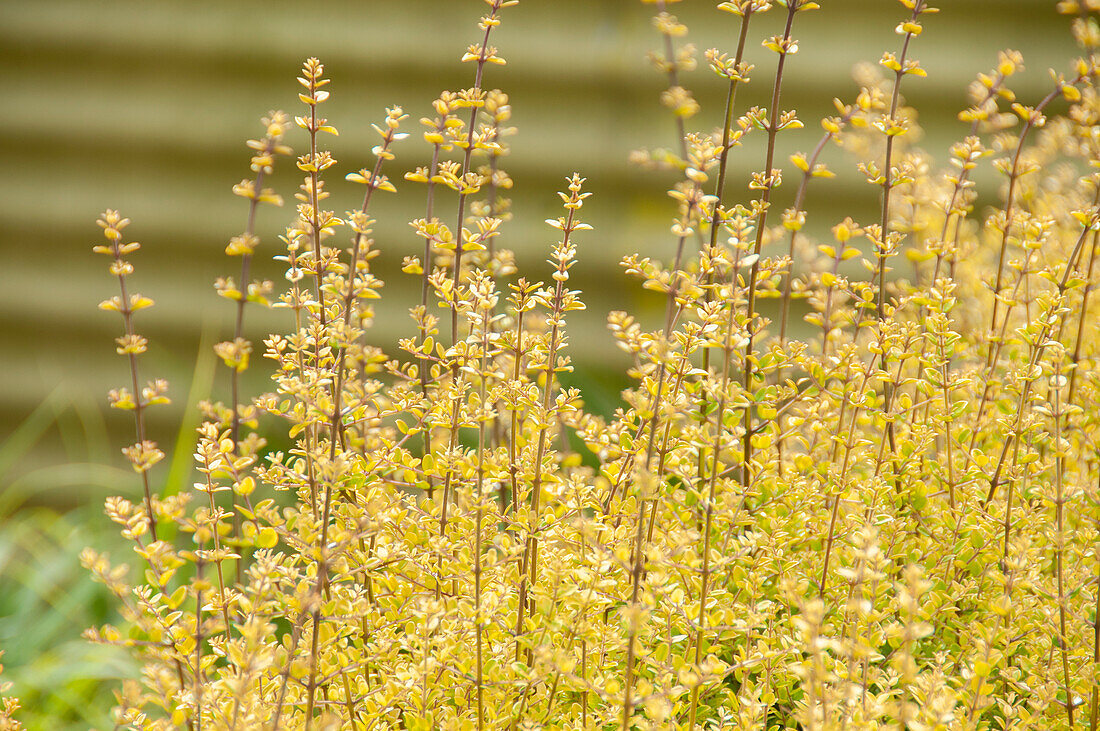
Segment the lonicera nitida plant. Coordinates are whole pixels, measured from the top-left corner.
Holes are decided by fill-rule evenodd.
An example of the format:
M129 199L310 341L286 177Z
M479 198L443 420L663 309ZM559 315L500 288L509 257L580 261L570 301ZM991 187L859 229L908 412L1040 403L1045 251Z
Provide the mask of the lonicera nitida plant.
M649 324L617 311L607 318L634 380L614 415L594 415L560 376L570 370L569 317L585 307L569 280L586 247L615 232L590 231L581 216L589 195L579 174L567 179L546 283L521 277L507 248L509 97L490 86L504 61L490 40L511 1L490 0L476 40L461 58L473 66L470 88L440 93L422 126L431 164L408 171L396 159L408 115L388 109L371 163L344 178L364 187L361 207L341 214L324 208L339 162L325 146L335 128L321 114L329 94L323 64L311 57L302 67L299 116L270 112L261 139L249 141L252 176L235 187L246 223L225 251L241 260L241 273L216 285L236 309L235 332L215 350L230 372L230 401L204 404L193 492L159 497L153 475L162 453L145 435L145 410L167 400L167 384L138 373L146 342L134 329L150 299L132 292L128 220L110 210L99 221L120 292L100 306L123 315L130 384L111 393L111 406L133 412L137 439L124 452L142 481L134 499L111 498L106 511L137 551L132 573L89 548L83 563L117 595L123 624L88 631L91 639L130 647L144 670L117 693L118 726L147 729L1002 729L1097 728L1100 720L1100 345L1095 336L1100 184L1099 28L1094 0L1060 1L1080 52L1039 99L1016 99L1010 84L1024 59L1008 50L972 85L959 136L942 170L914 142L917 125L904 93L925 74L917 60L926 0L900 0L897 45L815 131L780 93L796 62L802 15L829 10L807 0L734 0L717 4L716 21L728 23L731 48L706 50L705 63L727 95L715 128L692 129L704 112L682 83L697 62L683 25L657 0L655 66L669 81L662 98L677 122L674 144L635 158L677 174L669 250L626 256L624 269L667 299L664 316ZM413 228L424 250L402 264L422 292L406 338L383 348L370 343L371 301L378 296L371 201L398 188L424 202ZM251 282L257 216L281 202L266 184L294 145L301 183L280 252L286 283ZM830 193L821 151L836 143L864 178L879 213L860 222L830 208L829 220L807 222L805 200ZM744 60L758 15L784 15L783 34L763 39L775 62L753 68ZM253 305L284 308L286 329L255 341L244 315ZM238 380L259 356L272 370L272 393L243 395ZM744 108L737 95L750 82L770 88L769 106ZM293 447L273 452L257 432L285 428ZM780 160L780 138L800 140L806 151ZM1000 182L979 191L974 170L993 168ZM748 159L746 136L762 138L763 159Z

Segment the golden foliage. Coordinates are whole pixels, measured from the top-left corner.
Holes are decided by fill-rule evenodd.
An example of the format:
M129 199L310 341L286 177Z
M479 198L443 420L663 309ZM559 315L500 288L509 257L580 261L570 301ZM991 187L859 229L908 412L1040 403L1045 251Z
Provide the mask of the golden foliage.
M687 132L701 109L681 77L696 65L683 25L656 0L663 51L652 59L669 84L660 97L679 129L675 147L635 157L676 171L673 262L630 254L623 268L668 299L665 320L652 330L622 311L608 318L635 381L616 413L601 418L560 377L571 370L567 318L584 307L570 273L595 236L579 216L589 194L575 173L562 192L549 284L516 277L512 253L496 244L507 232L509 98L482 85L485 68L504 63L488 40L508 2L487 0L490 9L462 60L477 64L472 88L440 94L423 126L432 161L403 176L425 187L425 214L410 223L425 249L402 266L422 284L412 333L387 354L364 339L381 283L371 272L373 192L395 192L393 163L404 111L388 109L372 164L346 177L365 186L362 206L341 216L325 208L327 174L338 162L318 138L337 129L317 113L329 96L323 65L311 57L299 77L305 113L293 119L307 136L295 217L284 234L287 290L248 280L258 204L281 202L263 184L286 147L287 114L269 113L263 139L249 142L253 177L233 189L248 201L247 227L226 248L243 262L240 277L216 285L237 307L236 332L215 349L232 374L231 404L205 404L194 493L159 498L147 476L163 453L144 436L143 409L168 399L163 381L139 388L133 313L152 301L127 292L126 219L110 210L99 221L121 292L100 306L122 314L132 384L111 392L111 405L135 412L137 443L124 451L146 484L141 504L113 497L106 508L142 560L137 578L90 549L83 562L116 595L125 627L89 630L90 638L133 648L145 671L117 694L121 727L270 729L1063 728L1098 723L1100 349L1093 332L1100 203L1100 98L1096 86L1096 21L1083 3L1062 2L1083 55L1032 107L1017 103L1007 84L1023 60L1010 50L970 88L969 131L940 173L914 143L917 121L900 90L925 74L911 52L923 30L924 0L905 0L899 45L823 125L814 147L789 158L796 192L784 202L776 139L804 129L795 111L779 108L785 70L796 61L798 14L818 6L803 0L721 2L741 28L738 49L704 54L729 96L721 129ZM833 176L820 157L830 143L850 152L881 204L876 221L812 220L804 205L813 181ZM785 31L762 41L776 56L769 105L737 112L736 91L749 82L744 43L751 20L765 11L786 13ZM749 133L766 137L766 152L740 200L727 185L729 159ZM270 301L294 324L255 347L244 335L244 305ZM274 391L246 402L237 389L254 349L272 364ZM294 447L272 452L255 432L262 415L286 428ZM987 159L1003 179L981 212L974 173ZM780 300L776 324L758 309L767 297ZM790 326L799 311L810 328Z

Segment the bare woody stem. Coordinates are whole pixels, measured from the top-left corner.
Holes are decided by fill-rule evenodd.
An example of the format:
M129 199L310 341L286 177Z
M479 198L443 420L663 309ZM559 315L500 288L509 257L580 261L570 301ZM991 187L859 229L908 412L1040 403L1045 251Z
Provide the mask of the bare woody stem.
M139 386L137 361L135 353L129 353L128 358L130 366L134 397L135 429L138 443L144 443L146 439L146 429L144 417L145 404L143 402ZM142 481L145 505L147 513L150 535L153 541L158 541L157 524L153 508L151 490L147 468L140 471ZM132 312L126 304L123 313L128 334L133 335ZM121 275L119 279L124 303L128 302L125 284Z
M215 468L208 456L204 455L205 467L207 472L206 489L208 495L211 514L211 530L216 556L215 565L217 570L222 616L225 625L224 634L227 648L231 639L231 631L232 625L228 610L229 604L227 600L226 589L222 566L221 549L221 543L217 527L217 519L218 509L214 499L215 486L210 476ZM196 606L203 606L200 599Z
M786 344L792 294L794 255L798 229L792 228L788 243L788 258L791 262L782 277L783 281L780 310L779 344ZM809 158L792 207L795 212L801 212L809 182L813 178L818 159L828 142L838 134L839 130L828 130L819 140ZM823 355L828 351L830 324L830 312L833 290L831 287L827 295L826 310L823 317ZM776 442L777 468L781 474L783 467L784 433L782 420L779 419L779 434ZM855 113L857 107L853 107L837 121L837 128L843 128ZM836 276L840 261L839 256L834 262L832 274ZM781 369L776 380L783 381L783 373Z
M517 293L513 350L513 369L511 377L513 383L519 383L523 374L524 348L524 315L528 298L527 285L523 279L516 286ZM520 421L520 413L519 406L515 404L510 407L510 426L508 438L509 473L511 496L511 504L514 510L518 499L519 489L518 473L519 469L518 456L518 433ZM502 488L501 508L502 514L507 507L504 503Z
M962 162L962 168L955 180L949 200L945 210L945 215L939 238L942 248L945 244L953 220L956 224L953 231L953 244L957 241L960 231L961 219L965 216L965 212L958 212L956 205L964 189L969 186L969 177L977 159L967 159ZM1004 73L998 72L991 85L987 90L983 99L975 106L980 107L994 98L1003 87L1006 77ZM936 261L930 283L934 285L939 276L946 252L945 248L937 254ZM979 128L980 119L974 119L967 135L967 140L976 136Z
M880 323L885 319L886 289L886 261L888 253L889 225L889 217L892 191L895 186L892 169L894 144L897 134L887 134L882 175L882 184L883 190L880 221L882 241L882 246L879 251L879 263L878 293L876 303L876 317ZM901 81L906 72L905 67L909 46L915 34L911 31L906 33L896 71L888 116L891 123L896 119L900 98L900 89ZM915 21L923 10L925 0L916 0L910 21Z
M973 144L963 157L957 159L960 170L955 178L951 194L944 209L944 219L938 239L939 250L936 256L935 263L929 283L930 287L936 287L945 260L950 252L950 260L952 267L956 260L955 254L964 219L970 207L959 202L964 190L973 185L968 178L976 165L981 151ZM980 108L994 98L1003 86L1006 75L999 71L988 89L984 98L976 104L974 108ZM976 141L980 118L974 118L966 139L968 143L972 140ZM922 344L918 360L923 358L926 352L927 342ZM922 306L922 319L927 308ZM925 410L925 421L929 406ZM950 243L948 239L949 232L951 236ZM952 478L952 496L954 491Z
M721 147L719 155L719 168L715 183L714 206L710 223L709 244L712 249L717 246L717 239L721 221L722 203L724 196L729 155L733 145L732 137L735 105L737 90L742 80L741 72L749 22L753 14L753 7L750 5L742 17L738 39L738 44L733 64L734 72L730 77L726 97Z
M1062 390L1067 381L1061 374L1061 363L1057 362L1054 368L1054 376L1055 382L1051 384L1052 400L1051 416L1054 426L1055 474L1055 545L1054 568L1057 587L1057 597L1059 624L1057 642L1060 652L1062 664L1067 721L1070 728L1074 728L1074 701L1070 678L1068 638L1066 624L1066 604L1063 545L1065 534L1064 513L1065 501L1064 478L1064 449L1062 445Z
M318 126L316 94L318 90L317 77L311 76L309 80L309 97L313 100L308 104L310 111L310 119L308 131L310 140L310 155L309 188L310 218L309 222L314 259L315 294L319 311L319 321L322 327L326 324L326 313L322 285L324 274L322 261L321 228L319 208L320 202L320 171L318 163L318 153L317 138Z
M452 347L458 340L458 293L462 276L462 259L464 251L463 225L465 221L470 182L469 177L476 133L477 116L483 100L481 89L485 64L492 55L488 42L492 28L499 22L496 17L504 0L492 0L490 14L483 21L484 33L478 54L474 86L469 92L472 97L461 173L459 179L459 195L456 227L454 236L455 246L452 279L454 289L451 310L451 341ZM451 376L455 389L455 417L452 421L450 440L452 449L458 442L458 428L457 417L460 394L458 387L459 377L459 363L457 359L452 363ZM450 486L449 473L442 498L440 529L442 534L446 527Z

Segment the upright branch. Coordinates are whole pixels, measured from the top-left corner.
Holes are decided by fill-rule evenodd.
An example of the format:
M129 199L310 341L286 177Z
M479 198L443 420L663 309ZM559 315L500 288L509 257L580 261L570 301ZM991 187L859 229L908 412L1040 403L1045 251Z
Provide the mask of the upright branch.
M255 409L241 405L240 386L241 373L248 368L252 345L244 336L244 317L246 304L253 303L268 306L273 285L270 281L249 282L253 254L261 241L255 232L258 209L261 202L281 207L283 200L270 188L264 187L266 177L273 172L276 155L290 155L293 151L283 143L283 137L289 124L287 114L275 110L262 119L266 134L260 140L250 139L246 144L254 153L249 164L254 176L251 180L245 179L233 187L233 193L248 200L248 209L245 227L242 233L231 238L225 250L228 256L241 256L241 273L238 281L220 278L215 285L218 293L236 303L233 340L217 343L215 352L230 370L230 403L229 430L235 453L240 451L240 430L243 412L250 416ZM240 516L236 510L237 498L235 494L233 515L234 535L240 535ZM237 580L241 579L242 565L237 563Z
M693 641L694 655L692 660L696 673L699 673L705 639L704 634L712 567L712 540L720 461L724 439L728 434L722 426L725 422L730 383L730 369L736 347L735 335L740 335L735 328L736 320L734 310L735 306L731 303L725 322L725 329L722 338L723 364L716 409L716 426L710 448L711 463L706 478L706 497L703 527L702 561L698 610L695 620ZM691 688L688 727L689 731L693 731L696 727L702 681L697 681ZM732 291L737 273L736 269L731 268L729 285Z
M988 370L995 366L999 352L997 345L997 327L1004 283L1004 273L1011 231L1013 227L1017 190L1021 177L1039 170L1038 166L1024 159L1028 137L1033 130L1046 125L1045 109L1052 101L1063 94L1064 83L1060 82L1035 106L1031 107L1018 103L1013 104L1013 111L1023 120L1024 124L1010 158L996 161L995 166L1007 175L1008 180L1003 215L999 214L1000 242L997 267L993 288L993 297L990 317L989 340L986 364ZM1007 323L1007 312L1004 317Z
M709 236L710 249L717 247L720 224L729 214L723 207L729 154L741 137L734 128L734 114L737 90L742 83L748 83L752 66L743 61L748 32L749 22L754 14L766 11L770 5L770 0L736 0L720 3L719 9L737 15L741 18L736 51L732 60L717 49L707 49L706 56L711 70L720 77L725 78L728 82L718 158L718 170L715 179L713 209L711 213Z
M219 279L216 286L218 293L236 303L233 340L217 344L215 351L231 370L230 436L236 446L240 441L241 409L239 391L240 374L248 367L251 345L243 336L245 307L249 303L268 305L273 286L271 282L249 282L253 254L261 241L255 232L258 209L261 202L281 207L283 200L272 189L264 187L266 177L273 172L276 155L290 155L293 150L282 142L289 123L286 113L276 111L263 118L265 136L259 140L247 140L247 146L254 151L249 167L255 175L252 180L245 179L233 187L234 194L249 200L246 224L242 233L231 238L225 250L228 256L241 256L241 272L239 280Z
M886 289L889 257L899 249L903 234L890 231L890 217L892 194L896 186L913 182L912 174L900 166L895 167L894 156L895 142L908 131L909 122L900 115L901 81L907 75L927 76L917 60L908 59L910 42L924 30L919 22L921 14L939 12L934 8L928 7L924 0L900 0L904 6L912 10L910 18L897 26L895 32L903 36L901 54L885 53L879 64L894 73L891 98L888 111L872 125L886 137L883 164L881 172L871 163L862 167L870 182L882 187L880 218L878 228L870 227L867 232L875 247L877 255L877 275L878 283L875 307L876 318L881 328L886 318ZM895 423L889 419L886 423L886 435L891 454L896 454ZM883 385L885 409L890 409L893 401L894 384L887 378ZM880 349L881 370L887 371L887 348ZM885 336L880 328L880 338Z
M367 186L359 210L347 212L347 222L354 232L342 288L338 286L334 289L339 296L339 318L331 321L326 331L327 339L335 348L330 383L329 446L327 463L321 471L325 475L319 537L315 550L317 566L312 608L312 642L308 685L307 730L312 719L316 698L319 643L322 623L321 598L329 578L329 532L332 514L334 489L342 478L338 453L344 443L345 415L362 407L359 403L344 404L348 351L354 347L361 331L362 321L369 318L359 301L376 298L379 283L370 272L369 262L373 255L369 247L374 242L369 238L373 221L367 214L375 190L394 192L395 188L381 172L382 163L395 157L389 148L391 144L408 136L396 131L405 116L400 107L388 109L384 126L373 125L383 140L372 149L377 158L373 169L347 174L346 179Z
M794 17L798 12L817 9L819 4L806 0L786 0L787 16L783 34L765 40L762 45L779 55L772 91L770 110L752 110L748 116L768 133L764 170L753 174L750 189L761 190L760 198L754 204L754 212L757 218L755 239L749 276L746 285L746 326L743 369L743 386L750 395L754 391L756 312L757 283L761 268L760 258L765 235L772 192L781 184L781 171L773 167L777 134L782 130L802 128L794 111L780 113L779 104L786 58L798 51L798 44L791 36ZM742 488L747 490L751 480L752 461L753 411L750 406L744 409L743 438L743 461L741 473Z
M826 130L809 155L799 152L791 156L791 161L803 174L791 208L784 212L783 220L784 226L789 232L788 247L788 256L792 261L791 268L784 272L779 332L779 343L786 343L794 277L793 262L798 234L805 224L805 198L810 180L817 178L828 178L834 175L826 165L817 161L826 146L840 134L856 114L870 110L875 102L870 90L864 89L860 93L854 105L843 104L838 98L833 100L839 115L822 119L822 127Z
M993 286L993 296L985 371L991 377L999 362L1004 345L1004 334L1007 330L1013 308L1013 296L1004 294L1003 274L1010 240L1009 235L1015 220L1022 217L1014 214L1017 187L1021 178L1025 175L1038 172L1041 168L1036 162L1025 159L1026 141L1031 130L1044 127L1047 121L1044 110L1053 100L1060 97L1073 101L1081 99L1081 93L1077 87L1091 75L1091 71L1082 60L1078 65L1076 78L1069 82L1060 77L1056 78L1054 87L1034 108L1015 102L1011 108L1024 122L1024 127L1017 140L1015 148L1010 158L1003 158L995 161L994 166L1009 177L1004 209L997 212L993 222L1000 234L997 271ZM985 386L978 404L976 418L980 421L984 415L992 392L993 379L989 377L983 379ZM999 327L997 323L998 313L1003 300L1008 300ZM1025 277L1021 276L1017 281L1017 288L1024 282Z
M695 65L694 54L694 46L687 44L677 48L673 39L684 36L688 28L677 21L676 17L667 12L665 0L656 0L658 14L653 19L654 25L663 38L663 53L649 53L650 60L659 71L665 74L668 81L667 89L661 96L662 102L673 110L677 133L677 147L681 160L686 161L688 154L688 147L685 128L685 119L693 114L699 107L690 94L681 84L679 78L680 72L693 69Z
M1067 630L1066 591L1065 581L1066 577L1064 545L1066 541L1065 509L1066 501L1065 468L1066 450L1062 435L1063 393L1068 381L1062 373L1062 363L1058 359L1061 354L1055 354L1054 373L1049 380L1050 414L1054 432L1053 436L1055 491L1054 497L1055 515L1053 528L1054 542L1054 571L1057 591L1056 602L1058 606L1058 624L1057 645L1060 651L1067 723L1070 728L1074 728L1074 702L1069 658L1070 646Z
M735 130L735 106L737 90L742 83L748 84L752 65L743 61L748 32L749 22L755 13L762 13L770 8L770 0L738 0L719 4L718 9L740 16L741 20L736 50L733 58L715 48L708 49L705 54L711 69L715 74L728 81L720 144L718 148L717 171L715 178L712 207L709 224L709 249L702 253L708 258L715 257L719 231L731 213L723 207L729 157L731 150L740 143L740 139L747 130L743 128ZM713 269L708 269L704 297L709 304L713 295ZM697 478L702 481L705 470L705 456L701 453L698 460ZM705 418L711 407L709 400L704 396L698 412ZM704 348L702 370L710 370L710 348Z
M490 376L488 365L491 349L492 322L497 303L498 293L491 278L487 277L473 290L475 313L480 315L477 323L480 335L478 402L479 412L477 417L478 435L475 491L475 517L473 551L475 647L475 677L478 731L485 727L485 638L487 621L483 614L483 576L484 572L483 525L485 515L484 488L486 479L487 425L493 418L491 401L488 396L487 383Z
M555 247L549 261L555 268L552 277L555 283L553 289L541 289L533 296L535 301L547 308L549 315L547 322L550 329L545 350L539 354L539 362L531 364L542 371L541 396L536 413L537 433L534 458L531 463L532 479L529 496L529 515L523 556L520 565L519 598L517 605L516 635L517 645L523 633L524 614L534 615L534 604L528 604L527 597L537 582L539 545L538 534L545 467L551 429L555 426L555 379L557 373L571 369L568 358L558 355L565 343L565 318L568 312L583 310L584 305L579 298L579 292L567 288L571 269L576 262L576 246L572 239L574 232L593 229L590 225L579 221L578 212L591 193L581 192L585 180L575 173L568 180L568 192L559 192L568 215L545 221L551 226L561 231L561 241Z
M161 379L149 382L145 387L139 387L140 382L137 356L147 351L147 339L135 332L133 314L154 304L153 300L138 293L129 294L126 279L133 271L133 265L123 257L137 251L141 246L138 242L123 243L122 231L131 222L114 210L106 210L97 221L108 243L94 246L93 251L112 257L109 272L117 277L120 294L100 302L99 309L117 312L123 317L125 334L116 339L116 352L127 357L131 379L131 387L110 390L109 403L114 408L134 411L136 443L121 451L142 480L147 528L153 542L158 541L156 513L148 475L148 470L165 456L155 442L147 439L145 412L149 406L170 403L167 396L168 382Z
M499 56L496 48L488 44L491 30L500 24L499 13L502 8L517 5L520 0L484 0L490 7L490 13L480 19L479 26L484 33L481 43L469 46L461 61L466 62L472 61L476 63L474 86L460 93L458 106L471 108L464 142L457 143L463 148L463 162L455 186L459 195L454 248L453 285L457 290L462 280L462 259L464 252L464 227L468 196L477 193L482 183L481 176L471 172L471 161L474 149L484 147L489 132L479 130L476 124L478 112L485 102L486 93L482 88L484 68L487 63L503 65L507 62ZM451 305L451 343L457 342L458 312L456 304Z
M1051 340L1064 315L1063 305L1066 294L1071 289L1083 286L1085 282L1076 276L1079 260L1091 235L1100 229L1100 179L1092 175L1095 194L1089 206L1072 211L1073 218L1082 228L1064 265L1063 273L1055 282L1055 289L1045 298L1044 309L1028 326L1031 343L1028 365L1016 413L1011 422L1013 428L1004 435L1001 446L1001 452L989 481L989 489L982 503L983 510L993 499L1002 483L1002 477L1010 452L1018 455L1021 429L1036 379L1035 372L1049 347L1062 348L1061 344ZM1007 516L1011 513L1011 492L1006 510L1004 552L1008 553L1010 521Z
M451 140L458 120L452 116L456 105L456 95L446 90L432 104L436 117L419 119L427 129L423 134L424 141L432 145L432 157L429 167L419 166L413 171L405 174L405 180L426 183L425 215L410 224L424 240L423 258L406 257L401 268L406 273L421 276L421 297L419 307L412 310L418 333L418 361L417 372L421 396L427 401L434 342L429 338L436 333L436 318L428 314L430 279L433 267L433 245L450 242L450 232L435 216L435 189L439 181L441 155L452 148ZM431 451L431 429L425 429L422 434L422 455ZM429 477L427 493L431 498L435 487Z
M899 116L901 81L905 75L927 76L918 61L907 58L911 41L923 31L918 19L922 14L939 12L934 8L927 7L924 0L900 0L912 13L910 19L899 24L895 30L904 37L900 54L886 53L879 62L895 74L889 108L886 114L874 123L874 127L887 137L881 174L871 168L873 181L882 187L880 226L880 239L877 243L878 265L878 292L876 302L876 316L879 322L885 319L886 294L887 258L901 242L890 235L890 208L893 189L900 184L911 182L911 178L900 174L894 166L893 154L896 140L907 133L909 123Z
M997 102L999 98L1014 100L1014 95L1005 85L1007 78L1023 69L1023 57L1018 51L1007 50L999 53L997 67L992 74L981 73L971 87L973 104L958 114L958 120L971 123L966 139L952 147L951 165L959 169L948 177L953 189L944 205L944 219L939 236L930 243L929 247L936 256L931 282L933 286L941 273L944 260L948 259L953 265L957 260L957 249L964 218L972 210L974 181L970 179L971 172L977 167L977 160L992 153L984 148L978 135L982 128L999 128Z
M295 197L300 201L298 208L299 222L295 225L312 243L312 267L314 279L315 306L319 323L323 328L327 321L323 284L328 270L328 262L322 243L342 222L332 211L322 210L321 203L330 195L324 189L323 172L336 163L330 152L319 148L317 134L324 132L334 136L338 134L336 128L328 124L326 119L318 115L318 107L329 98L329 91L322 89L331 81L324 77L324 66L318 59L311 57L305 61L298 82L306 91L299 94L299 98L308 108L308 117L300 116L294 117L297 126L307 131L309 138L309 153L298 158L297 163L299 170L305 173L305 179Z
M868 112L876 104L876 96L871 90L864 88L860 92L854 105L846 105L834 98L834 103L839 115L822 119L822 127L826 130L808 157L800 152L791 156L790 160L803 174L792 206L783 213L783 226L789 231L787 258L790 262L782 275L783 288L781 293L780 320L778 338L781 346L787 344L787 333L793 289L796 240L806 221L806 214L804 208L805 196L811 179L832 177L833 173L818 159L827 144L838 136L857 114ZM822 315L823 338L822 353L827 354L829 346L830 320L830 307L838 270L845 253L827 245L823 245L818 248L833 261L831 276L822 278L829 280L825 311ZM785 437L780 416L780 428L776 443L777 469L782 473ZM777 373L776 382L782 382L784 374L781 368ZM848 253L854 256L858 252L851 248Z
M513 180L501 166L501 159L510 153L510 145L503 139L516 133L516 129L506 124L511 120L512 112L508 95L502 91L495 89L488 92L482 110L487 120L485 151L489 158L488 165L479 166L478 172L485 179L486 199L471 203L471 213L476 216L499 219L504 223L512 218L511 201L501 193L513 188ZM514 273L515 267L508 250L497 250L495 240L491 240L487 250L487 266L491 275L495 278Z
M656 161L679 171L684 176L668 194L678 202L678 215L670 229L676 238L675 256L670 270L663 272L648 259L638 261L636 257L629 257L623 262L630 272L648 277L647 286L667 294L664 328L658 332L659 350L668 351L677 321L683 312L682 292L691 286L684 270L686 240L693 234L698 236L701 255L705 246L701 228L708 198L703 187L708 179L708 170L714 166L717 146L715 142L699 135L685 135L684 122L699 112L700 106L689 91L679 84L679 72L695 69L694 48L690 43L675 49L672 39L687 34L687 27L666 11L664 1L657 0L658 13L652 21L665 40L665 53L650 53L650 59L658 70L668 75L670 85L661 95L661 103L672 111L677 123L677 150L675 154L662 150L651 152L640 151L635 155L644 165ZM661 425L658 406L666 396L667 361L657 357L655 364L654 389L651 393L648 415L637 434L646 436L647 469L658 443L657 432ZM619 488L633 473L635 455L631 456L604 500L604 511L608 511ZM735 66L744 71L747 67L732 63L712 49L708 54L713 69L723 75ZM725 134L726 143L730 148L739 144L744 129ZM664 432L666 439L671 425L666 420Z

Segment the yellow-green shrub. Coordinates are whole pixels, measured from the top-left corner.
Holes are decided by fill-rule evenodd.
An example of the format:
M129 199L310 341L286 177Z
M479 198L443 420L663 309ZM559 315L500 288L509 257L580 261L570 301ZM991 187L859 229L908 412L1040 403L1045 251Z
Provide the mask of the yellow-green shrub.
M913 56L928 8L924 0L903 0L898 47L817 132L786 169L791 206L781 211L776 137L808 133L779 93L807 0L735 0L718 4L739 40L735 51L707 50L705 60L729 93L721 129L688 134L699 107L679 79L696 61L679 39L687 30L657 2L663 51L655 56L680 133L674 147L638 158L678 172L672 256L626 256L625 269L668 299L664 320L646 325L619 311L608 316L612 334L633 360L623 407L611 416L592 415L559 375L570 370L567 318L584 305L569 285L578 250L613 233L585 231L583 177L568 178L548 284L517 278L514 257L496 241L506 227L508 96L485 85L484 73L503 61L489 42L507 1L489 0L479 41L462 56L477 69L471 89L442 93L424 127L433 163L403 175L426 189L424 217L411 222L425 249L402 268L422 283L408 338L384 350L367 343L376 281L370 205L374 192L394 192L403 110L388 109L372 165L345 177L366 187L361 209L341 215L323 208L335 159L325 148L325 68L314 58L302 66L298 211L283 236L287 289L249 279L259 204L282 202L264 185L289 145L290 116L269 113L262 139L251 141L253 177L234 188L247 202L247 226L226 249L242 260L241 275L217 285L237 309L236 331L215 349L233 375L229 404L205 404L194 493L159 498L148 474L162 454L144 433L144 409L167 399L163 381L141 388L133 313L152 302L128 291L127 220L110 210L99 220L121 293L101 306L124 315L131 384L111 394L112 406L135 412L136 444L124 451L145 483L141 500L108 500L107 512L133 541L142 565L135 579L89 548L84 563L117 594L125 628L97 628L90 637L134 648L146 670L119 694L119 723L133 728L1059 728L1098 724L1100 377L1090 323L1100 209L1095 51L1100 35L1091 5L1061 1L1083 54L1042 100L1015 100L1008 83L1023 61L1009 50L971 88L973 105L959 115L971 128L940 173L912 142L917 121L900 92L924 73ZM833 235L819 242L802 206L830 174L819 155L833 141L852 154L881 204L877 219L858 223L838 211L819 226ZM766 11L786 15L785 34L763 40L778 62L752 71L742 59L752 19ZM745 195L729 184L728 162L749 133L767 140ZM288 331L250 343L244 317L248 303L286 308ZM275 392L248 400L237 385L254 352L272 363ZM769 108L738 109L736 96L751 72L772 88ZM255 429L263 416L285 426L295 447L269 451ZM979 197L972 171L988 163L1003 181ZM775 323L759 312L767 297L780 301ZM795 331L790 321L802 311L811 328Z

